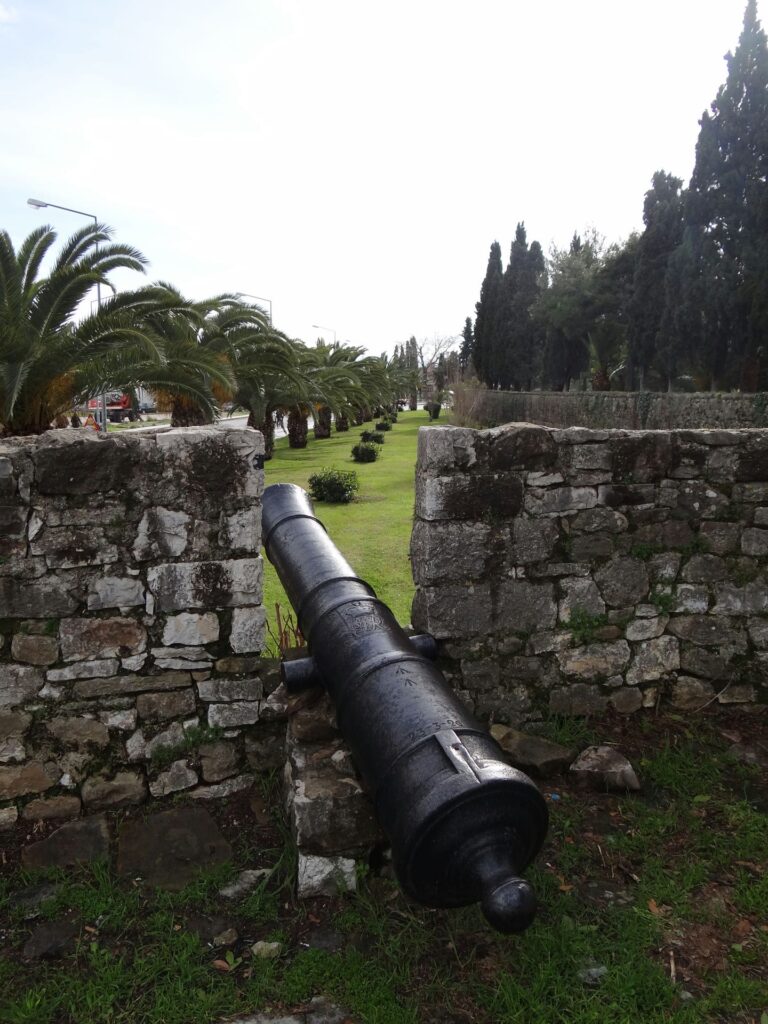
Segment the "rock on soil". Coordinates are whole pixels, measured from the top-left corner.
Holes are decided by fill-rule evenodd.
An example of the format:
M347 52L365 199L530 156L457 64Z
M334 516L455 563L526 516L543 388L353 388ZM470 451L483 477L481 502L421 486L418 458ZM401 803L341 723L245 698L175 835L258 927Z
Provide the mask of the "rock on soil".
M66 867L81 863L94 861L107 856L109 852L109 832L106 820L103 814L86 819L65 824L45 839L26 847L22 851L21 859L23 867Z
M490 733L508 755L514 766L526 771L530 771L543 778L547 778L557 774L570 765L576 752L540 737L523 733L504 725L493 725Z
M628 790L639 791L641 787L630 761L611 746L591 746L582 751L571 766L570 771L578 781L583 781L593 788L623 792Z

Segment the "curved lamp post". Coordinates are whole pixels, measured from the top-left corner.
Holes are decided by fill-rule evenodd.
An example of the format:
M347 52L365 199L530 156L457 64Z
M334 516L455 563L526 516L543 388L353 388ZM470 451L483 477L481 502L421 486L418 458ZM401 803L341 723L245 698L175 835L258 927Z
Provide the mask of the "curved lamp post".
M93 219L96 227L98 226L98 219L95 214L32 198L27 199L27 204L37 209L50 207ZM108 425L107 406L107 394L102 394L101 399L102 431L107 434ZM97 281L97 309L101 309L101 292L100 283Z

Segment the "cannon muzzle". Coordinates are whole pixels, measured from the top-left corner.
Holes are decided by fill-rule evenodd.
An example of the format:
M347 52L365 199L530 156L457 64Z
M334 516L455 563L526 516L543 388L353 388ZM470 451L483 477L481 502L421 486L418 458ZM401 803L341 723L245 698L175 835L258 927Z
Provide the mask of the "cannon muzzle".
M519 932L529 926L536 912L536 901L531 886L519 876L539 851L546 835L548 816L545 802L531 779L505 762L502 750L453 694L430 656L434 654L429 638L410 638L367 583L356 576L315 516L307 493L293 484L268 486L263 497L264 546L296 613L310 655L303 667L285 672L290 690L317 683L324 685L335 705L338 723L373 802L379 822L391 841L394 867L403 890L420 903L436 907L456 907L479 901L488 922L500 932Z

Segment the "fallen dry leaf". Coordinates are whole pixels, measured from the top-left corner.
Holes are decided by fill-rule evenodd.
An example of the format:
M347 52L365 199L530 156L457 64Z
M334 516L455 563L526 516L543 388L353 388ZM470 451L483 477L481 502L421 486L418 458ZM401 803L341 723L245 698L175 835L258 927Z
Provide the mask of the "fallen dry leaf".
M736 925L734 929L735 934L740 937L746 937L752 932L753 928L752 923L747 919L741 919Z
M661 916L663 913L663 911L658 905L654 899L648 899L647 904L648 910L655 916Z
M217 959L212 962L212 966L217 970L223 973L228 973L231 969L230 965L224 960L220 959Z

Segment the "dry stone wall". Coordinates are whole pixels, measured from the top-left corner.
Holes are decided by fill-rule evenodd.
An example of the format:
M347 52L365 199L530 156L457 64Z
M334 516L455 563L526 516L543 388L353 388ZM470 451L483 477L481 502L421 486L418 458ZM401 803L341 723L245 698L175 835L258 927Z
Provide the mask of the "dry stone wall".
M260 497L263 486L263 439L259 433L206 427L99 438L88 431L58 430L34 439L0 440L0 825L11 826L18 819L63 817L130 804L180 791L199 799L230 793L251 783L253 770L277 762L282 744L275 721L284 715L279 698L269 699L277 685L276 663L259 658L264 641Z
M696 709L710 702L751 704L768 700L768 430L683 430L669 432L559 429L516 423L486 431L447 427L419 431L416 518L410 547L416 589L412 625L439 638L443 670L481 716L516 725L537 720L549 712L587 714L611 707L625 714L667 699L680 709Z
M458 397L461 412L472 422L491 427L508 422L527 422L556 427L580 426L593 429L622 427L626 428L659 430L713 428L737 429L744 428L759 428L768 426L768 393L762 392L754 394L708 392L682 393L662 392L510 392L464 387Z

